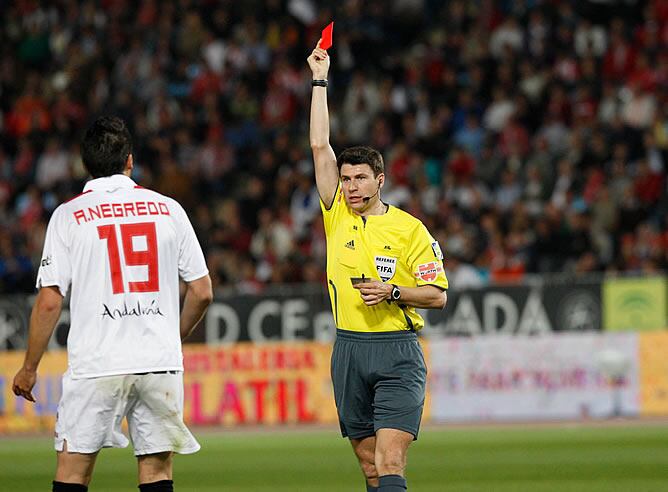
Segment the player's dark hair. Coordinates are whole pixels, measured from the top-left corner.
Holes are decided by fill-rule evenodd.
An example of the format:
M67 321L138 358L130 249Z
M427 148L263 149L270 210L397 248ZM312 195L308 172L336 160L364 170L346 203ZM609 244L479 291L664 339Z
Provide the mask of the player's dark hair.
M360 164L368 164L371 168L375 177L384 172L384 164L382 156L380 152L370 147L362 146L355 146L343 150L337 158L337 165L340 173L341 166L344 164L349 164L353 165Z
M81 152L83 163L87 170L93 178L109 176L123 172L128 158L132 151L132 145L130 133L124 121L120 118L112 116L99 117L88 129L82 141Z

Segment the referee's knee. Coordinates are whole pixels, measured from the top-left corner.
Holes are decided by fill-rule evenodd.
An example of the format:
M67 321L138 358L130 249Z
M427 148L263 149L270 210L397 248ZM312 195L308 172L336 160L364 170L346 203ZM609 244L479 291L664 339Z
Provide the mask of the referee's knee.
M378 474L375 463L375 455L374 450L370 449L361 449L357 448L359 449L355 449L355 453L358 459L360 467L363 473L367 480L372 480L378 478Z
M378 478L378 472L374 462L366 460L360 460L360 466L364 475L367 480L373 480Z
M399 475L403 476L406 464L406 458L404 453L399 449L387 449L383 450L376 450L375 465L378 475L382 476L387 475Z

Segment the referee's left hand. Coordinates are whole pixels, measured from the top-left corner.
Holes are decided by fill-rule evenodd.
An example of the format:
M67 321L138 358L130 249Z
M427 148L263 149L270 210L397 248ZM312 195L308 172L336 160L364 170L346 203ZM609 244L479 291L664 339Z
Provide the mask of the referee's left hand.
M391 284L387 284L379 281L371 281L356 284L352 288L358 289L362 299L367 306L372 306L380 303L385 300L389 299L393 288Z

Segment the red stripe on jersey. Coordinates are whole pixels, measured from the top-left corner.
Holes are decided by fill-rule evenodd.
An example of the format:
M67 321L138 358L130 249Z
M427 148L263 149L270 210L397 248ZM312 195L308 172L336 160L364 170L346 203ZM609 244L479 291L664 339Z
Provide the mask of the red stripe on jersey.
M68 203L92 191L93 190L88 190L79 194L64 202L64 203Z

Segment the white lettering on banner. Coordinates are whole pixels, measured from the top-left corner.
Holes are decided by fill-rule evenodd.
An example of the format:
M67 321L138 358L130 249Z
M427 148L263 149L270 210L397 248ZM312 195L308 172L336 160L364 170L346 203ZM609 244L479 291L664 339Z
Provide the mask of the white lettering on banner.
M206 320L206 344L217 344L234 343L238 341L240 336L240 322L236 311L228 305L221 303L214 303L207 309ZM224 330L221 335L220 326L222 322Z
M521 317L517 330L517 334L534 334L547 333L551 332L553 328L546 313L542 299L541 292L537 290L532 290L528 298Z
M336 328L331 311L316 312L313 322L314 332L313 340L320 342L334 342L336 335Z
M484 337L431 340L430 351L440 355L431 359L430 380L432 399L431 416L436 420L446 421L524 419L573 419L586 417L607 418L614 416L636 416L639 411L639 390L638 334L634 333L591 333L549 334L539 337ZM610 354L614 354L617 365L624 370L616 384L609 378L604 363L609 362Z
M474 305L473 301L469 295L462 295L459 299L454 313L447 323L444 324L446 333L451 332L459 334L476 335L483 333L483 327Z
M471 336L485 334L533 334L548 333L552 331L553 327L546 313L540 289L532 289L520 314L518 305L512 297L499 292L488 292L482 296L482 321L471 296L467 294L461 294L453 308L453 313L450 318L439 323L431 323L429 311L419 311L425 320L424 334L428 337L436 338L452 334L466 335Z
M307 301L303 299L290 299L281 303L274 300L266 300L259 303L251 310L248 320L248 334L249 340L258 343L274 340L292 341L302 339L306 339L308 335L298 333L308 329L309 323L308 315L309 311L309 305ZM263 326L265 319L270 316L273 316L280 319L281 332L274 335L268 335L264 333Z
M281 307L279 302L272 300L266 300L258 303L251 311L248 318L248 334L250 341L260 343L268 341L272 339L276 340L279 337L266 337L262 330L262 325L265 318L272 315L278 317L281 313Z
M309 305L307 301L303 299L292 299L284 302L283 306L281 319L282 331L282 340L291 341L307 338L304 333L299 337L298 333L308 328L309 322L307 315L309 311Z
M516 304L508 295L497 292L492 292L484 296L483 301L483 315L485 331L489 332L507 334L512 334L517 327L518 315L518 310ZM503 324L499 326L497 315L498 310L503 311Z
M323 311L315 313L311 316L311 305L306 298L293 298L281 302L274 299L264 299L251 307L247 320L247 339L242 332L242 322L237 311L232 305L220 302L213 303L208 310L206 317L205 343L210 344L235 343L243 339L258 343L264 343L270 341L284 341L307 340L313 339L325 341L333 341L335 333L335 328L331 311ZM314 332L310 332L311 324Z
M14 348L23 348L25 345L24 327L27 326L28 322L23 310L9 302L0 301L0 349L9 348L10 346Z

